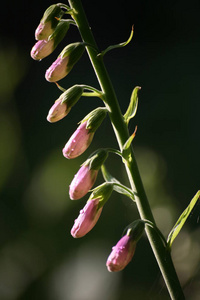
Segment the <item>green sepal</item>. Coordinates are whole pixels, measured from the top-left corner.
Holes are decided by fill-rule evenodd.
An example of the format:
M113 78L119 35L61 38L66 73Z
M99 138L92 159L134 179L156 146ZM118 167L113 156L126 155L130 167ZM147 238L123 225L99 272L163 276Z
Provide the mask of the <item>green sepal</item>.
M93 153L92 154L83 164L84 165L88 165L89 167L89 169L98 170L100 169L103 163L104 163L108 156L108 151L107 151L104 149L99 149L97 150Z
M120 183L120 181L119 181L110 174L106 168L105 165L102 165L101 168L102 174L104 178L107 182L113 183L113 190L128 197L133 200L135 199L134 194L131 189L127 187Z
M64 49L63 49L59 56L63 59L63 58L68 57L69 57L68 63L67 66L69 69L73 67L75 63L79 60L83 53L85 49L86 45L86 43L82 42L78 42L67 45Z
M61 99L61 104L66 103L68 107L71 107L75 105L76 103L80 98L83 92L83 87L79 85L75 85L66 90L60 95L59 99Z
M130 102L127 110L125 114L124 115L124 119L127 125L128 125L129 121L134 117L137 111L138 103L138 91L142 88L138 86L136 86L133 91L131 95Z
M71 25L67 22L63 20L64 21L60 20L53 33L49 36L48 40L53 40L54 42L54 48L56 48L58 44L62 41L66 34L70 26Z
M87 115L84 118L80 123L87 121L87 123L86 128L90 130L90 132L95 132L101 124L104 119L105 118L107 113L107 109L104 107L98 107L92 111Z
M107 201L110 197L112 193L113 189L113 185L112 183L104 182L104 183L100 185L93 189L91 194L89 198L89 200L96 199L98 198L99 200L99 208L103 206Z
M192 199L190 203L180 216L179 218L170 232L167 239L168 248L170 249L172 245L172 244L182 228L190 214L192 210L196 204L200 197L200 190L199 190Z
M130 42L132 39L134 31L134 26L132 26L131 34L130 35L127 41L125 42L114 45L112 45L108 47L97 56L99 56L103 57L106 53L114 49L123 47L130 43Z
M124 229L123 234L123 235L127 234L125 235L131 236L134 241L137 242L141 237L144 231L145 225L145 221L144 221L140 219L139 219L137 220L136 220L130 224Z
M43 18L42 16L41 22L45 23L50 22L51 22L51 26L53 30L57 25L59 21L59 17L60 19L64 14L64 13L61 8L59 4L56 4L49 6L44 13Z

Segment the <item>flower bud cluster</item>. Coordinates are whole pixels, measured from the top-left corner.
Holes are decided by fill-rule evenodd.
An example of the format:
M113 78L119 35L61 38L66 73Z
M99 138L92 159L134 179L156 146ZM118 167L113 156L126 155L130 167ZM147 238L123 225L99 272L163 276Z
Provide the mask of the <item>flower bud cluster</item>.
M103 93L91 87L76 84L66 90L60 87L57 82L66 76L81 57L87 45L83 42L77 42L66 46L62 51L57 58L46 71L45 76L47 81L56 83L62 93L50 109L48 113L47 120L51 123L57 122L67 116L71 109L82 96L97 96L102 99ZM35 32L36 43L31 50L31 57L36 60L40 60L50 55L65 36L72 20L62 20L61 18L65 13L61 3L50 6L45 12ZM114 185L116 182L111 180L111 182L107 181L93 189L90 196L83 209L82 209L71 230L71 235L75 238L79 238L85 236L96 224L102 212L104 206L110 197L114 189ZM73 159L83 154L89 147L96 131L106 117L107 111L107 107L98 107L83 118L78 127L66 143L62 151L65 158L69 159ZM93 187L96 181L99 170L107 159L109 151L104 149L98 149L83 163L71 182L69 189L69 196L71 200L78 200L85 196ZM130 224L124 236L119 240L109 256L106 264L109 271L114 272L122 270L131 260L135 251L137 241L141 236L144 229L144 222L140 220ZM85 89L89 89L91 93L85 93Z
M31 50L31 57L35 60L39 60L39 61L48 56L53 52L58 45L63 39L68 31L70 26L71 20L61 19L64 14L64 12L62 8L62 4L58 3L50 6L45 12L38 26L35 31L35 38L37 41ZM70 72L74 65L81 57L85 49L85 43L81 42L77 42L69 45L65 47L58 57L47 70L45 76L46 80L50 82L56 82L60 80L66 76Z

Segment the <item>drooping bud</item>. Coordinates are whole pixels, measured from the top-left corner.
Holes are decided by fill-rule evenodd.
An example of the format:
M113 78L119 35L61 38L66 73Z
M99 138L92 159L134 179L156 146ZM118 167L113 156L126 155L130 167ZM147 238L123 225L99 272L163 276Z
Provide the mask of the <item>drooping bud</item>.
M75 158L81 155L89 146L92 141L95 132L102 122L106 115L106 111L108 111L104 108L97 108L85 117L81 122L81 123L77 129L70 138L63 149L63 154L66 158L71 159Z
M86 195L89 190L91 189L95 182L98 174L98 170L90 169L88 165L82 165L72 181L69 188L69 193L70 199L75 200L77 200L81 198Z
M75 200L79 199L86 195L89 190L91 189L95 182L98 174L98 171L101 166L107 157L107 152L104 150L98 150L96 153L83 164L75 176L70 185L69 191L70 199Z
M56 122L60 120L66 116L68 114L72 107L80 98L83 92L83 90L82 86L76 85L73 86L61 94L49 111L47 118L48 121L52 123Z
M67 106L67 103L62 103L62 99L59 98L59 99L55 101L54 105L50 108L47 118L47 120L51 123L57 122L58 121L65 117L69 112L71 108Z
M54 4L47 8L35 32L35 36L36 40L43 40L48 39L48 38L53 32L59 21L59 18L63 15L63 11L62 10L58 4Z
M109 272L115 272L123 270L128 264L132 259L135 252L136 244L139 239L141 236L144 230L144 222L141 220L137 220L131 224L126 233L118 242L112 249L112 251L107 260L106 266L107 266Z
M111 183L106 182L101 185L95 188L89 198L84 208L80 211L80 215L79 216L75 221L73 227L71 231L72 236L76 238L82 237L85 235L94 227L98 220L102 211L104 205L110 196L113 190L113 184Z
M33 47L31 50L31 57L35 60L40 60L46 57L52 53L54 49L54 44L53 40L47 41L49 40L39 40Z
M85 43L78 42L66 46L60 54L56 60L47 70L45 74L45 77L47 81L51 82L55 82L60 80L66 76L71 70L76 62L79 60L83 53L85 49Z
M48 38L49 39L40 40L34 45L31 51L31 57L35 60L40 60L46 57L51 54L64 37L66 34L69 28L69 23L64 21L60 21L56 27L54 31Z
M96 224L101 214L103 207L99 207L99 200L98 198L96 199L88 200L85 206L80 212L79 216L78 217L75 221L73 226L71 230L71 234L74 238L78 238L82 237L88 233Z
M63 149L63 154L66 158L71 159L75 158L81 155L89 146L93 138L94 134L94 132L90 132L90 130L85 127L87 127L87 123L86 120L83 124L82 122L77 129L70 138Z

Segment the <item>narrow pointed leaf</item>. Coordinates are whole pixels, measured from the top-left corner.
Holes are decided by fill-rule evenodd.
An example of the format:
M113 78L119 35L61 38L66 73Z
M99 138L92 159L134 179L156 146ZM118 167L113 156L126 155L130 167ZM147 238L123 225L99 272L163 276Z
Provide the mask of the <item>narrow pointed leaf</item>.
M136 126L134 131L132 135L131 135L123 146L123 150L122 155L123 153L123 152L129 148L132 142L135 137L137 129L137 126Z
M186 221L190 214L192 210L196 204L200 197L200 189L195 195L188 206L187 207L180 216L176 223L172 229L168 236L167 243L168 243L168 247L171 248L173 242L179 233Z
M138 86L136 86L133 91L131 95L130 102L126 112L124 115L124 119L127 124L129 123L130 119L131 119L136 115L138 104L138 91L142 88Z
M103 57L107 52L109 52L111 50L118 48L124 47L125 46L130 43L130 42L132 39L134 31L134 26L132 26L131 34L130 35L127 41L125 42L114 45L112 45L107 48L98 55Z
M130 198L133 200L134 200L134 195L132 191L132 190L127 187L123 185L115 178L109 173L104 164L101 168L102 174L104 178L107 182L112 182L114 183L113 188L113 190Z

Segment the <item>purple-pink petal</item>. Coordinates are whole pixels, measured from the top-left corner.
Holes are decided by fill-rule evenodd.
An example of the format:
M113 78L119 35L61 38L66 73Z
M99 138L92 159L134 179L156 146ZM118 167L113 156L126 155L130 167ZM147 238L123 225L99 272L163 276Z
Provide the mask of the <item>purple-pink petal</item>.
M31 51L31 57L36 60L40 60L44 58L52 53L54 49L54 44L53 40L47 41L49 40L39 40L33 47Z
M92 141L94 134L94 132L90 132L89 129L86 128L87 124L86 120L84 123L80 124L80 125L70 138L63 149L63 154L66 158L71 159L75 158L81 155L89 146Z
M50 82L56 82L60 80L66 76L69 72L72 69L68 68L67 69L68 60L69 62L69 57L60 58L62 57L60 56L59 56L46 71L45 76L46 80Z
M133 240L131 236L127 235L126 235L122 237L118 242L112 249L112 251L107 260L106 266L107 266L109 272L115 272L123 270L132 259L135 251L136 246L136 242Z
M59 100L58 99L50 109L47 118L47 120L52 123L56 122L60 120L66 116L69 113L70 109L71 108L68 108L66 103L62 103L62 99Z
M98 172L98 170L89 169L89 166L85 165L83 165L79 170L72 181L70 185L69 192L70 197L72 200L76 200L81 198L87 194L87 193L92 187L95 182Z
M99 199L91 199L93 200L88 200L88 201L85 206L80 212L79 216L78 217L75 221L73 226L71 230L71 235L75 238L79 238L84 236L85 235L94 227L98 220L101 214L103 207L102 207L98 209L99 201Z

